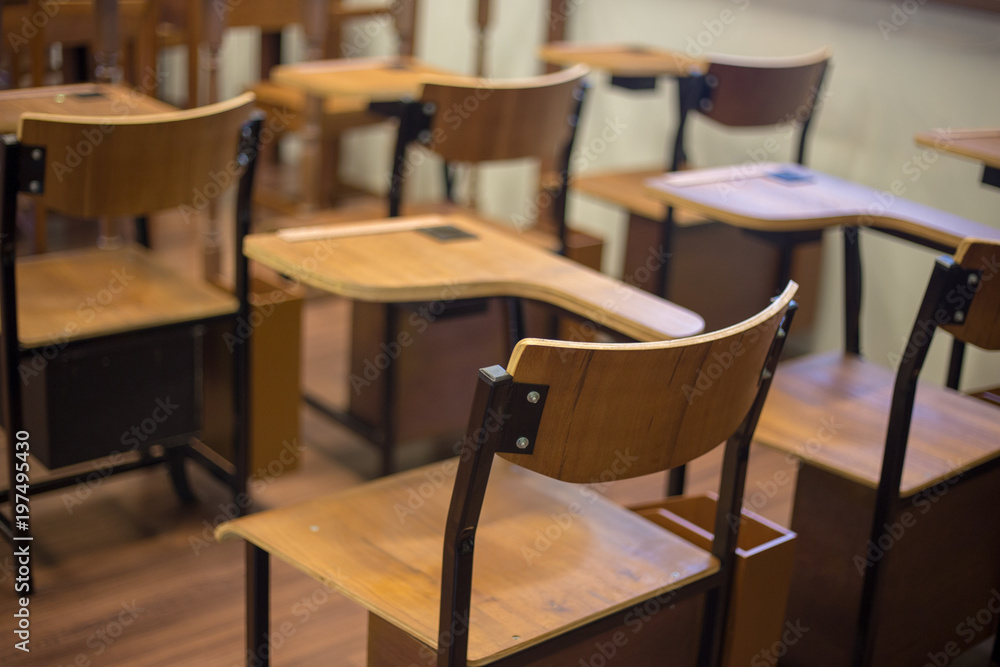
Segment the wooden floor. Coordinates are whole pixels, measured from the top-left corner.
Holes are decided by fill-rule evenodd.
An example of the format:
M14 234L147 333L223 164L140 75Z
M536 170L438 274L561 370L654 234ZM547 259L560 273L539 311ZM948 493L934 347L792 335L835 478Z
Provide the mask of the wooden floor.
M212 528L232 514L229 496L213 479L193 468L192 476L199 502L189 507L178 504L164 470L151 469L105 479L94 469L89 482L32 499L33 555L38 588L30 603L31 653L16 652L9 629L14 607L12 560L6 546L0 554L0 638L0 665L70 666L241 665L245 663L243 647L243 544L213 542ZM272 642L275 665L364 666L366 613L285 565L275 563L272 582ZM301 470L254 484L253 489L261 507L275 507L350 487L372 477L379 464L374 449L304 406L301 411ZM305 385L339 402L346 397L346 334L350 310L343 300L327 297L310 300L307 306L304 363ZM794 467L775 451L756 450L752 453L747 492L749 508L787 526L794 487ZM651 500L662 495L663 475L610 485L605 492L624 503ZM714 489L719 457L715 452L690 466L690 491ZM417 444L402 451L403 462L412 466L425 461L432 448ZM176 233L182 242L194 232L182 229Z

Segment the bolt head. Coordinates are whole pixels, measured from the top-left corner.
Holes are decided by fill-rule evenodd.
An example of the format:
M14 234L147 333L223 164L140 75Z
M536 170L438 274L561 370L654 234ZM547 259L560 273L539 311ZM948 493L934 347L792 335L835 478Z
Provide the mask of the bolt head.
M532 391L527 394L527 399L529 403L536 404L540 399L540 393L536 391Z
M957 311L952 318L955 323L963 323L965 319L965 313L962 311Z
M35 193L39 193L41 190L41 186L40 182L36 180L33 180L29 182L28 188L30 192Z
M522 436L517 439L515 444L517 448L521 449L525 449L529 446L530 442L527 437Z
M978 274L974 273L968 274L967 283L968 285L973 287L979 284L980 280Z
M31 159L35 161L40 161L42 158L42 152L40 148L36 148L31 151Z

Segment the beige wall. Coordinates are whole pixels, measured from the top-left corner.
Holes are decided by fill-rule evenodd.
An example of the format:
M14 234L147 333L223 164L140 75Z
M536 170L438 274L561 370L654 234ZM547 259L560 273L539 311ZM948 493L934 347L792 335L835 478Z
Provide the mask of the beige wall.
M1000 225L1000 191L978 185L979 168L973 164L928 153L922 168L917 161L924 153L912 143L913 133L933 127L1000 126L1000 16L912 0L894 3L877 0L569 0L567 37L580 41L619 41L687 50L766 56L795 55L829 45L835 56L827 81L828 97L814 126L808 160L813 167L887 191L896 179L904 182L907 197L992 225ZM577 146L590 149L587 169L663 164L674 117L674 86L668 80L654 93L634 93L609 88L606 77L597 73ZM935 255L871 233L864 236L865 297L863 347L869 357L889 365L892 354L902 349ZM547 0L497 0L487 67L493 76L521 76L539 71L531 52L541 39ZM418 50L421 57L439 66L470 72L473 64L473 0L423 0ZM705 123L694 124L689 150L697 164L711 165L746 161L751 150L762 146L765 136L716 132ZM840 242L835 236L826 240L822 295L823 305L815 349L831 349L841 345ZM491 169L481 177L481 202L495 213L511 216L524 209L531 193L532 176L522 168ZM377 129L353 138L350 171L376 184L388 166L389 132ZM616 258L624 216L611 209L577 199L571 201L570 219L581 227L610 233L611 251L606 270L621 271ZM964 387L1000 383L1000 360L974 352L968 362ZM227 58L226 84L233 93L253 71L246 58L251 40L245 36L229 40L230 49L243 57ZM925 377L943 379L945 345L936 343ZM425 168L417 186L420 193L434 192L438 171ZM367 50L386 53L392 42L384 30Z

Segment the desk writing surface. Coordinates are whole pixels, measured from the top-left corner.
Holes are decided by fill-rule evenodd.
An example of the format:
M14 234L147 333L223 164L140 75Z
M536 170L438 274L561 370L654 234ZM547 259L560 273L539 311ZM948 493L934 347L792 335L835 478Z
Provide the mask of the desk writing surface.
M364 96L373 100L391 100L419 97L426 80L431 77L451 74L443 70L432 67L410 57L389 57L385 58L360 58L314 61L274 67L269 78L278 84L294 87L319 97L346 95Z
M547 302L643 342L692 336L702 330L705 322L695 313L544 250L535 247L476 219L458 215L413 217L345 225L324 225L321 213L309 221L316 226L270 234L253 234L245 240L244 251L248 257L315 287L347 297L374 302L444 301L493 296L522 297ZM450 225L474 237L441 241L419 230Z
M634 45L610 44L593 44L562 42L556 42L538 48L539 59L546 63L563 66L583 64L593 69L606 71L613 75L624 76L665 76L682 77L703 73L707 69L708 61L690 57L681 52Z
M988 167L1000 168L1000 128L985 128L981 129L952 130L948 129L918 133L915 137L917 144L981 162Z
M17 131L21 115L28 112L89 116L119 117L176 111L176 108L128 87L118 85L85 83L57 86L8 90L0 92L0 133L12 133Z
M647 181L649 195L666 203L691 210L735 226L762 231L790 231L820 229L835 226L865 226L910 236L952 252L966 238L1000 240L1000 229L973 221L904 199L889 192L867 187L794 164L756 163L742 165L664 174ZM774 176L783 173L800 174L804 180L790 181Z

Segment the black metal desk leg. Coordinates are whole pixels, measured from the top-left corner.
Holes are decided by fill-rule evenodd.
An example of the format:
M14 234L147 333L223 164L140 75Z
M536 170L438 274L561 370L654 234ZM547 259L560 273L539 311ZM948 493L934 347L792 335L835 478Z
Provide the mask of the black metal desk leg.
M269 667L271 648L268 644L267 634L269 627L269 556L267 552L248 542L246 548L246 634L247 648L246 663L247 667Z

